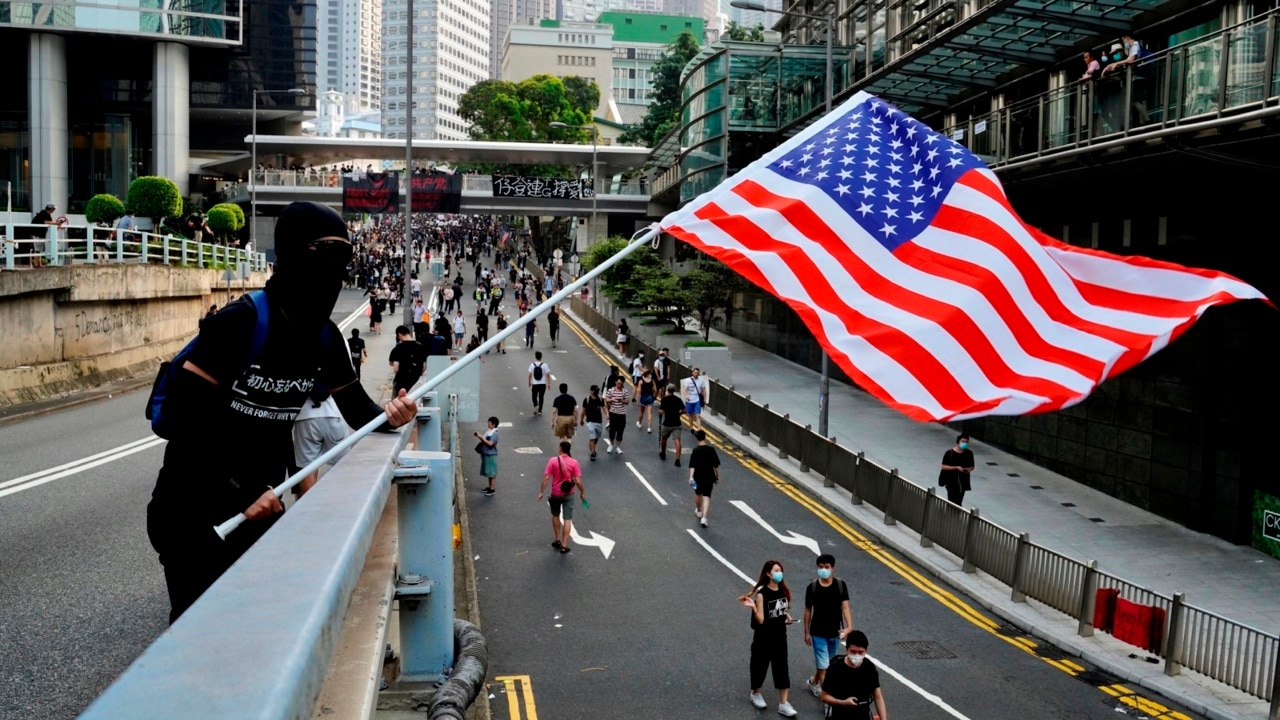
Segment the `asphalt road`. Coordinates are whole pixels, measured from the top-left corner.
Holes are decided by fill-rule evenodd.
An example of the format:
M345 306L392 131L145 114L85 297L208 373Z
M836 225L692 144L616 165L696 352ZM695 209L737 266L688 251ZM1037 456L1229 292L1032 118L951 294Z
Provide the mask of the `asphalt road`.
M58 720L75 717L123 671L167 626L168 602L161 568L146 536L145 512L162 458L163 442L153 436L142 414L148 391L143 389L0 426L0 612L0 720ZM345 290L333 316L339 323L363 303L359 293ZM221 437L211 428L209 446L211 456L234 439ZM365 328L363 316L355 326Z
M1115 718L1118 701L1097 686L1116 692L1114 680L1084 667L1072 678L1053 650L999 627L999 623L916 573L912 565L861 539L856 531L730 449L722 450L724 480L714 495L710 528L701 529L693 516L686 472L658 462L652 436L627 429L626 455L583 461L591 507L575 516L580 533L590 541L596 533L616 543L607 559L600 547L579 542L568 556L551 551L548 509L534 500L543 467L554 446L549 416L531 417L525 384L530 355L516 341L507 355L489 355L482 370L482 414L498 414L505 422L497 496L484 498L475 455L464 457L484 627L491 653L490 690L496 719L775 717L776 694L766 681L767 711L755 711L747 701L748 616L735 600L768 557L782 561L799 600L812 574L814 553L803 545L785 544L735 505L737 500L780 534L799 533L838 557L837 572L851 587L855 625L871 635L871 655L888 667L881 673L891 716L902 718ZM0 426L0 707L0 719L70 719L88 705L166 626L167 606L162 574L145 534L144 511L162 455L142 416L143 390ZM546 348L545 326L538 339L557 381L568 381L576 395L605 375L605 362L566 327L559 349ZM819 717L819 704L802 688L813 662L797 628L790 629L792 701L803 717ZM345 292L334 317L340 321L361 305L358 293ZM211 454L224 442L211 432Z
M585 433L574 441L574 455L582 461L590 509L578 508L574 518L579 534L591 540L594 532L616 543L606 559L601 548L579 543L568 556L553 550L548 508L535 501L544 466L554 454L550 402L560 381L579 399L606 375L606 361L567 328L552 350L542 322L536 348L543 350L554 379L544 416L532 417L526 381L532 352L521 348L487 358L482 373L482 415L496 414L503 422L497 495L484 498L475 455L464 459L483 623L491 655L490 689L495 718L729 718L776 717L777 695L769 678L763 691L770 708L759 712L748 703L749 612L735 601L768 558L781 561L793 592L793 617L801 618L804 588L814 577L815 551L778 539L796 532L837 557L836 575L849 583L855 626L870 636L870 653L879 663L889 715L898 718L1116 718L1118 705L1141 717L1114 697L1118 681L1072 661L976 609L976 605L921 576L914 565L875 545L792 486L773 477L732 447L721 446L722 481L714 492L709 528L700 528L694 514L687 472L657 458L655 437L628 425L622 456L600 453L597 462L587 460ZM800 626L789 631L791 701L802 717L821 717L821 704L803 686L813 669L812 651L803 644ZM1167 709L1176 707L1166 699L1146 697ZM686 431L686 456L692 441Z

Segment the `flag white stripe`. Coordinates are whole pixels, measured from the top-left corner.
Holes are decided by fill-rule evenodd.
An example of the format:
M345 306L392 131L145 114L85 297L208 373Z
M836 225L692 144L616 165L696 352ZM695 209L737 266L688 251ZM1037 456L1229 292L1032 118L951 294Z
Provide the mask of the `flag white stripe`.
M775 290L785 299L791 299L813 308L820 318L823 333L831 344L854 362L856 366L898 403L919 406L935 417L945 417L964 408L944 407L923 382L894 359L860 337L849 334L839 315L819 304L808 294L804 283L785 262L774 253L750 250L708 222L695 219L681 228L697 235L705 243L735 250L751 261L758 271L769 279ZM960 348L956 362L944 360L935 353L930 353L956 375L955 365L962 356L971 369L957 380L963 391L977 403L1007 397L1009 405L1024 413L1042 405L1046 398L992 385L979 370L972 369L972 359Z
M1238 298L1259 299L1265 297L1258 290L1233 278L1221 276L1207 277L1174 269L1134 265L1117 259L1097 256L1048 245L1044 250L1070 274L1093 284L1125 290L1136 287L1142 287L1142 294L1161 299L1189 302L1202 301L1216 292L1225 291Z
M790 224L784 216L774 210L756 207L744 199L734 195L725 197L721 207L729 213L750 217L772 241L792 245L825 269L824 274L843 302L873 320L898 329L919 343L935 358L947 368L972 397L1001 397L1009 391L986 375L978 360L969 354L962 338L955 337L943 326L935 321L894 305L891 299L869 293L847 269L821 245ZM970 312L970 308L963 307L958 310L969 314L1013 373L1028 378L1045 378L1083 394L1093 387L1092 380L1063 365L1034 357L1025 352L1004 323L975 291L969 290L986 306L987 312ZM865 234L855 222L839 229L838 234L849 242L849 237ZM921 288L912 288L924 295L948 302L935 288L933 293ZM785 263L779 259L770 259L769 268ZM884 250L877 242L868 238L869 242ZM842 307L830 308L842 315Z
M822 191L803 192L812 188L769 172L769 177L757 180L775 194L800 199L825 221L852 252L877 272L897 285L962 309L979 325L998 350L1016 349L1031 362L1044 362L1066 370L1049 374L1027 370L1027 374L1051 379L1068 387L1086 389L1093 386L1093 380L1074 369L1036 356L1025 348L982 292L973 287L904 263L855 222L833 223L832 218L847 218L847 213ZM1022 276L1009 264L1009 273L1000 273L999 277L1022 314L1046 343L1082 354L1102 363L1124 351L1124 347L1112 341L1052 319L1035 299ZM939 246L948 248L946 256L989 266L975 260L973 253L991 254L997 252L988 244L965 235L929 228L925 233L940 234ZM742 200L735 194L729 194L719 204L727 209L731 199ZM1018 368L1011 358L1006 358L1009 366Z
M1087 321L1150 337L1155 337L1182 321L1147 315L1135 311L1121 310L1095 306L1085 300L1066 271L1045 254L1041 245L1026 230L1019 219L1005 206L979 191L957 182L948 196L944 204L982 216L1001 227L1020 246L1025 250L1029 258L1042 273L1057 296L1075 316Z

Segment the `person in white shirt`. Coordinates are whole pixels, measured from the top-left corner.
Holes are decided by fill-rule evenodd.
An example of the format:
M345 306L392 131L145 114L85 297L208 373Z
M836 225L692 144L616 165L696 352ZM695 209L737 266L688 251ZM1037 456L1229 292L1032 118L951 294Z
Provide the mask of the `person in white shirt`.
M463 346L466 329L466 324L462 310L459 309L453 321L454 345L454 350L461 350Z
M332 396L322 387L317 384L296 417L292 428L294 445L295 466L301 469L341 442L348 434L348 426ZM319 471L315 470L295 487L295 494L301 496L318 482ZM328 462L330 466L336 464L346 453L342 453Z
M531 393L534 415L542 415L546 391L551 377L549 367L544 361L541 351L536 351L534 362L529 365L527 378Z
M700 375L700 369L695 367L691 372L691 377L685 379L682 383L682 390L685 403L685 414L691 417L694 430L701 429L701 408L707 401L707 383Z

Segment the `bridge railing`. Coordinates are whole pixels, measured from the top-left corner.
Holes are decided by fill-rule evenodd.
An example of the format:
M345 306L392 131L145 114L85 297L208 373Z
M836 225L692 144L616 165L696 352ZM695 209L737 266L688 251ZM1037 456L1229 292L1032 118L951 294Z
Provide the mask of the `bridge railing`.
M356 590L385 593L379 607L389 616L393 599L399 602L401 679L443 681L435 699L463 711L484 685L484 643L472 625L454 620L453 571L453 503L457 481L457 427L452 414L437 407L420 407L417 421L392 434L375 433L363 439L139 657L82 715L85 720L168 718L207 720L240 717L280 720L318 716L315 705L343 631L344 619ZM357 697L346 717L368 717L383 672L383 637L357 643L368 651L360 657L343 657L344 691ZM387 576L361 578L380 525L397 533L399 558ZM383 517L394 485L397 496L394 515ZM374 624L385 634L388 616Z
M154 263L198 268L237 269L244 265L251 271L265 271L268 265L263 253L212 243L200 242L181 236L134 230L124 231L96 226L58 225L12 223L0 226L3 231L0 241L3 245L2 268L8 270L42 264L58 266L76 263Z
M343 173L332 171L262 171L257 173L258 189L284 187L325 188L342 189ZM595 184L597 195L647 196L652 187L645 178L619 179L601 176ZM493 192L492 176L487 174L463 174L463 192ZM222 188L223 198L234 199L246 199L252 187L248 182L237 182Z
M1113 587L1126 600L1166 610L1162 643L1148 650L1164 660L1164 674L1175 675L1184 667L1271 703L1270 718L1280 718L1280 674L1280 636L1237 622L1184 602L1182 594L1164 595L1097 569L1097 562L1084 562L1030 541L1029 533L1017 533L982 517L978 508L967 510L937 495L936 482L917 483L852 451L738 392L734 387L708 378L708 410L742 432L732 441L773 448L779 458L798 460L801 471L822 474L825 487L839 487L849 492L852 505L867 503L882 511L885 525L901 524L918 533L922 547L938 546L956 556L966 574L981 570L1010 588L1011 600L1023 603L1029 597L1078 621L1079 635L1092 636L1096 591ZM616 323L576 297L570 302L574 315L607 340L614 337ZM633 334L629 351L657 357L656 349ZM673 358L671 372L674 383L690 375L689 368Z

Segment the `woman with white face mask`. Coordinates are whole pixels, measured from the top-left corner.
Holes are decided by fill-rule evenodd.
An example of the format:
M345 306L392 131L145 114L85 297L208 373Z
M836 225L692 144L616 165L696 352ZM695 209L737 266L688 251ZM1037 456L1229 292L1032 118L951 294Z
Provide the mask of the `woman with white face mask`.
M848 720L869 720L871 704L874 702L879 720L889 720L875 663L867 658L868 639L862 631L855 630L848 633L846 640L846 654L835 657L828 668L822 685L820 699L827 706L829 718Z
M757 709L765 709L767 704L760 692L767 672L772 671L774 685L779 697L778 713L785 717L794 717L798 714L789 702L790 679L788 665L786 629L794 621L790 613L791 592L784 580L783 566L774 559L764 562L759 578L751 591L738 598L741 603L752 611L751 624L753 631L749 665L752 686L750 700Z

